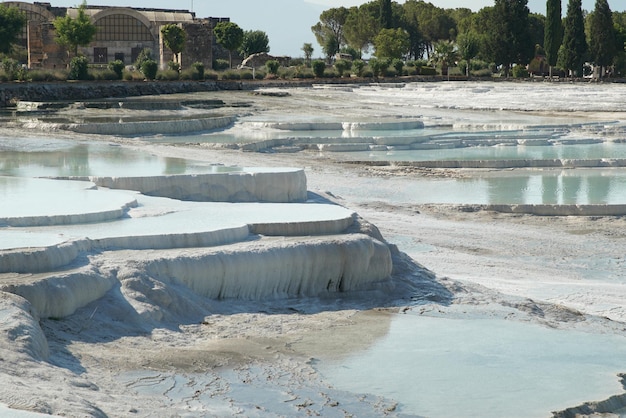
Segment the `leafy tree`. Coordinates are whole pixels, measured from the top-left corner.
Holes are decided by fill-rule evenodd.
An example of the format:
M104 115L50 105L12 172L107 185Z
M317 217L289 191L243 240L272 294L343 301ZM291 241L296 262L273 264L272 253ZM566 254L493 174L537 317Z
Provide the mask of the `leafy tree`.
M507 77L512 63L526 64L530 61L534 48L529 31L529 10L527 6L527 0L495 0L495 4L493 8L489 25L487 43L487 49L492 61L499 65L502 65Z
M16 7L8 7L4 4L0 4L0 53L7 53L11 52L13 45L18 39L26 22L26 15Z
M391 0L378 0L380 12L379 13L379 23L381 29L391 29L393 26L393 16Z
M343 7L329 9L321 13L319 22L311 28L318 42L329 60L336 54L345 43L344 31L344 27L349 13L347 8Z
M589 47L593 62L598 66L606 67L611 65L616 54L616 49L615 34L612 13L608 4L607 0L596 0L594 11L590 18L590 42Z
M546 7L546 22L544 36L544 47L548 64L550 67L550 76L552 76L552 68L557 64L558 52L563 40L562 11L561 4L561 0L547 0Z
M239 49L242 44L244 36L243 30L236 24L232 22L219 22L214 29L216 40L219 44L229 51L229 64L232 69L232 51Z
M433 51L434 43L443 39L451 39L456 32L456 23L445 9L434 6L432 3L419 0L406 0L403 7L405 18L408 13L412 13L417 22L419 22L419 29L423 37L423 41L426 47L426 51L429 55Z
M427 49L426 43L424 37L420 28L420 24L418 12L415 1L408 1L403 4L402 22L401 26L406 30L409 35L410 46L408 54L410 58L417 59L423 56Z
M310 65L310 62L314 49L311 43L304 43L301 49L303 51L307 65Z
M377 34L379 30L379 23L366 7L354 7L350 8L344 27L344 36L347 43L349 45L359 52L359 59L363 52L368 52L374 38Z
M441 40L436 43L434 47L434 51L431 57L431 62L435 65L440 65L443 76L444 75L448 74L448 66L455 66L458 59L458 52L456 48L455 44L450 41L445 40Z
M559 51L559 63L563 68L572 72L572 75L582 75L582 67L587 50L587 46L584 28L584 22L582 10L581 0L569 0L566 16L564 22L564 30L563 43Z
M375 56L378 58L386 57L387 58L401 58L408 53L410 45L409 35L405 30L401 28L395 29L382 29L374 40Z
M87 3L84 1L78 9L78 14L75 20L68 15L56 18L53 22L54 27L56 31L57 39L58 43L68 49L68 53L71 52L74 57L78 55L78 46L88 46L93 39L96 33L96 27L91 21L86 13Z
M269 37L264 31L258 30L251 30L249 31L244 31L244 35L242 43L239 50L245 58L249 56L256 53L270 53L269 41Z
M167 24L161 27L161 33L163 37L163 41L166 47L171 50L175 58L175 63L180 63L179 55L184 48L186 40L186 34L184 30L179 26L175 24Z
M480 50L480 38L475 32L472 31L462 34L457 37L457 41L458 53L461 59L465 60L467 63L466 72L466 76L470 77L469 76L470 65L470 61L475 58L478 54Z

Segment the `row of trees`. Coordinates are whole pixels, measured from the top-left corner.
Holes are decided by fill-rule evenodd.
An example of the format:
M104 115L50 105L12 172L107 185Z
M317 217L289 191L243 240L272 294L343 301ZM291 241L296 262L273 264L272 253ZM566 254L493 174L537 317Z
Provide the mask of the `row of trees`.
M494 5L474 12L467 8L443 9L421 0L407 0L402 4L389 0L374 0L360 6L348 8L342 7L328 9L321 14L319 22L311 28L329 62L339 52L348 53L357 58L371 51L376 58L428 59L434 64L449 65L461 59L467 62L475 58L495 64L507 74L513 65L528 65L537 55L545 56L550 68L557 66L575 75L582 75L583 62L590 62L601 67L615 67L622 71L626 70L626 12L612 12L606 0L597 0L593 12L583 12L580 0L568 0L566 17L562 19L561 0L546 0L546 16L529 12L526 0L495 0Z
M91 21L86 12L87 6L86 1L82 2L75 19L68 15L56 18L53 23L55 29L57 42L67 50L70 61L79 55L79 47L89 45L95 37L97 28ZM269 39L266 33L258 30L244 31L237 24L230 22L219 22L214 29L217 42L225 49L229 51L230 63L232 67L232 52L239 52L245 57L252 54L262 52L269 52ZM7 54L11 53L21 34L26 23L26 15L16 7L10 7L0 4L0 54ZM186 32L176 24L168 24L161 27L165 46L173 53L175 62L180 64L180 54L183 50L186 42Z

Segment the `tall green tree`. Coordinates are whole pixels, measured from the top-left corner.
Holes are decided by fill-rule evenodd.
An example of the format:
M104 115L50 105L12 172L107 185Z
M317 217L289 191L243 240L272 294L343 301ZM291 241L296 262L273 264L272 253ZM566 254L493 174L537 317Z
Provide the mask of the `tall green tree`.
M79 7L77 17L74 19L68 15L56 18L53 23L56 33L58 43L66 48L74 57L78 55L78 46L88 46L96 35L96 27L86 13L87 5L85 0Z
M244 36L244 32L235 22L219 22L214 29L214 33L216 37L216 41L229 52L229 64L232 69L232 52L240 48L242 44Z
M380 10L379 19L380 29L391 29L393 26L393 19L392 4L391 0L379 0L379 6Z
M25 13L21 12L17 7L8 7L4 4L0 4L0 53L8 53L12 51L13 46L17 41L27 20Z
M310 66L311 62L311 58L314 51L314 48L311 43L304 43L301 49L302 50L304 54L305 60L308 66Z
M381 29L379 33L374 40L375 53L374 54L378 59L385 58L393 59L396 58L403 58L408 51L410 43L408 34L403 28L397 28L395 29Z
M469 76L470 66L470 61L476 57L480 51L480 38L474 31L471 31L461 34L457 37L457 41L458 53L461 59L465 60L467 62L466 71L466 76L470 77Z
M311 29L315 36L317 41L324 51L329 61L345 44L344 27L349 13L348 9L343 6L338 8L333 8L323 11L320 16L320 21L315 25Z
M616 52L615 32L612 13L607 0L596 0L594 11L591 17L589 38L590 42L589 47L592 59L594 64L603 68L612 65ZM600 70L601 78L604 71Z
M567 13L564 22L564 30L563 43L559 51L559 64L565 69L571 72L572 75L582 76L582 68L586 53L588 48L584 28L584 20L582 10L582 5L581 0L569 0L568 4Z
M525 64L529 63L534 53L534 44L531 37L529 29L529 10L527 6L527 0L495 0L495 3L489 24L487 43L489 52L492 60L497 64L502 66L507 77L512 64Z
M171 50L175 58L175 62L180 63L179 55L184 48L186 40L186 32L179 26L175 24L167 24L161 27L161 33L163 37L163 41L166 47Z
M344 36L347 44L359 52L359 59L363 52L367 53L371 44L373 44L373 40L379 30L379 23L366 7L354 7L350 8L344 27Z
M405 29L409 36L409 40L410 44L409 49L408 56L412 59L416 60L420 58L426 53L427 47L420 25L418 10L415 1L406 1L402 7L402 12L401 27Z
M552 76L552 68L557 64L558 52L563 40L562 11L561 0L547 0L546 5L546 22L544 36L544 49L546 53L546 59L550 68L550 76Z
M257 30L250 30L248 31L244 31L244 35L242 43L239 49L245 58L256 53L270 53L269 38L265 31Z

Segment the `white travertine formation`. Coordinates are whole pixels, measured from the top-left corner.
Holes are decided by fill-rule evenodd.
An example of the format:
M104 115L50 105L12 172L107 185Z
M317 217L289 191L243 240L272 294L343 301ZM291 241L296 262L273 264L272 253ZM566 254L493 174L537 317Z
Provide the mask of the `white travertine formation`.
M114 189L136 190L146 195L168 197L173 199L195 201L244 202L301 202L306 200L307 196L306 177L302 169L294 169L274 172L259 172L249 171L221 173L180 175L145 177L90 177L90 180L99 186Z

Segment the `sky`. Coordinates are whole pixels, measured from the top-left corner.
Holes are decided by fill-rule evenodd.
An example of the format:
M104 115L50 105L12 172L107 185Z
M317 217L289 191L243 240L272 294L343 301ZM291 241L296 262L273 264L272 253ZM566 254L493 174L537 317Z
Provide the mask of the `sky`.
M321 48L317 43L310 28L317 23L322 12L333 7L351 7L367 2L363 0L230 0L226 1L192 0L182 0L175 2L168 0L87 0L88 5L100 5L148 8L182 9L195 11L197 17L228 17L245 30L262 30L269 36L271 55L288 55L294 57L302 57L303 53L301 49L304 43L311 43L314 48L313 57L322 56ZM494 0L428 0L435 5L444 8L466 7L475 11L494 4ZM545 0L529 0L528 5L531 12L545 14ZM79 5L83 0L48 0L53 6L66 7ZM608 0L613 11L626 11L625 5L617 6L625 0ZM595 0L582 0L583 10L593 10ZM567 7L567 0L562 0L564 14ZM405 0L397 0L401 3Z

